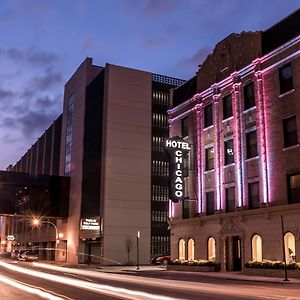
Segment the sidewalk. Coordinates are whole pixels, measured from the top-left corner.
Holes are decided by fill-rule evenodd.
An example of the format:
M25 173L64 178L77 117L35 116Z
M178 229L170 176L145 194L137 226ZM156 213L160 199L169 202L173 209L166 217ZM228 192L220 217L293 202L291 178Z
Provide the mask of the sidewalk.
M95 271L109 273L122 273L130 275L131 274L143 276L144 275L152 275L158 272L167 272L171 274L177 274L181 277L185 277L185 280L188 280L188 277L193 277L193 281L195 281L195 277L206 277L229 280L233 280L255 282L269 283L288 284L295 284L300 285L300 278L288 278L289 281L284 281L284 278L274 277L257 276L251 275L245 275L240 272L198 272L176 271L168 271L165 267L161 267L156 265L146 265L140 266L138 271L136 266L101 266L91 265L79 264L57 263L51 262L51 264L55 264L59 266L66 267L74 268L89 269ZM50 263L45 261L42 263Z

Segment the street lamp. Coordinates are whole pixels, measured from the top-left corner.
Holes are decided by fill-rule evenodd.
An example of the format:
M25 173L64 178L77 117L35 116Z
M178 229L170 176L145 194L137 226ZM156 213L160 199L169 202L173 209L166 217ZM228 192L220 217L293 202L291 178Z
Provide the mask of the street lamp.
M46 220L36 219L35 217L32 222L33 226L38 226L42 223L44 223L52 225L55 229L55 262L56 260L56 253L58 241L59 236L57 227L53 222Z
M140 236L140 232L138 229L137 234L137 268L135 269L139 270L139 242Z

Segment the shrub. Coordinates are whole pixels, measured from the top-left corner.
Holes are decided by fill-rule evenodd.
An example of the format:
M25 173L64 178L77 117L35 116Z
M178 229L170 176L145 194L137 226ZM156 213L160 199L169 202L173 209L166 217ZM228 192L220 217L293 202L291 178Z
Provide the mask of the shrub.
M260 262L256 261L250 261L245 264L245 267L248 268L268 269L284 269L285 267L285 266L284 262L276 260L273 261L264 259L264 260ZM292 263L287 263L287 269L292 270L300 270L300 262L296 262Z

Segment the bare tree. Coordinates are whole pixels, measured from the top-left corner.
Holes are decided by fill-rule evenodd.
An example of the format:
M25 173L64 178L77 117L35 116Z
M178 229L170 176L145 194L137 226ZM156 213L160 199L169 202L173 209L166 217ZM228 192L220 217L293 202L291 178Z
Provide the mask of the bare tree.
M133 246L133 242L131 238L128 236L126 236L125 242L127 254L127 264L130 264L130 252Z

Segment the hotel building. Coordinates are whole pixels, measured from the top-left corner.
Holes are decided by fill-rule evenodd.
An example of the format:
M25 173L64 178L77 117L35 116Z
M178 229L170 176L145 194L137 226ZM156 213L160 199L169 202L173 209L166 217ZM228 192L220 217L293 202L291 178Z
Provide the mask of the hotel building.
M185 98L182 89L190 90L191 84L185 84L172 92L175 105L169 112L170 137L179 137L190 144L191 148L187 156L186 170L184 178L185 188L183 201L170 203L171 240L171 254L173 259L189 260L204 259L220 263L222 271L234 271L241 270L244 264L250 260L259 261L264 259L283 260L283 242L287 261L294 261L300 257L300 150L299 146L300 136L300 9L294 13L265 31L231 34L216 45L213 51L199 68L196 77L197 92Z

